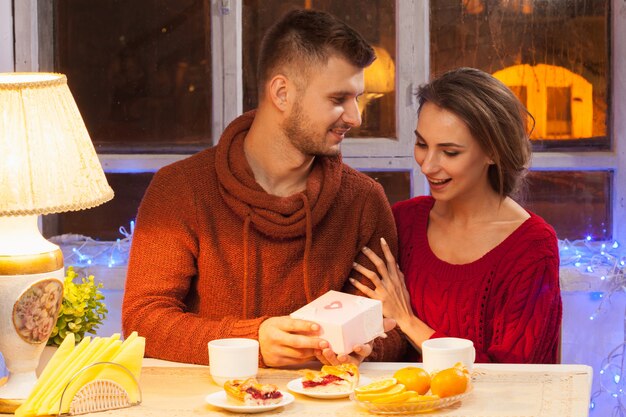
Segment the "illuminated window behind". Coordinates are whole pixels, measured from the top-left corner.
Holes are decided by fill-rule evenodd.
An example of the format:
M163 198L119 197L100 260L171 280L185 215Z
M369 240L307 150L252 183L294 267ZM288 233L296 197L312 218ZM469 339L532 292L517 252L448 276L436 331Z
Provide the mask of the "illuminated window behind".
M68 82L98 152L187 152L210 145L211 98L210 2L199 0L158 0L106 1L63 0L55 2L55 70L67 74Z
M328 0L267 0L261 1L243 0L243 65L244 111L255 108L258 102L256 72L259 48L263 34L284 13L294 8L310 8L328 12L338 17L361 33L366 40L372 44L377 54L377 59L365 72L365 93L359 100L362 113L362 126L357 129L352 129L349 133L349 137L365 137L396 138L395 79L396 44L395 1L381 0L372 0L365 3L357 0L344 1Z
M597 151L611 148L607 130L609 65L608 57L607 24L609 17L608 0L430 0L431 71L433 76L460 66L476 67L492 74L510 87L535 119L529 121L534 152L557 150ZM608 239L612 238L611 189L612 172L608 171L586 171L582 168L576 171L534 171L529 174L530 184L523 205L546 219L555 229L559 238L579 239L589 235L596 239Z
M472 66L491 73L511 87L535 118L536 124L532 137L536 150L557 148L566 149L579 148L608 149L610 141L607 137L608 45L607 38L608 0L438 0L430 2L431 20L431 72L436 75L459 66Z

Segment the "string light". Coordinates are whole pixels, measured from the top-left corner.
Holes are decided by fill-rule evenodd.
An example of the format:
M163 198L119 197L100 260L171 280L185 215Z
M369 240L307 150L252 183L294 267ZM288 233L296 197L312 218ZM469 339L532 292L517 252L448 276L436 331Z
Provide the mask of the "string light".
M129 252L135 225L135 221L130 221L130 233L126 228L122 226L118 229L123 238L118 238L114 241L99 241L87 236L72 234L66 234L50 238L50 241L59 245L63 253L65 264L78 267L95 266L105 266L112 268L127 265Z
M590 404L590 410L595 409L596 400L601 394L605 393L616 400L617 403L612 412L612 416L618 416L622 417L626 416L626 408L624 404L624 397L626 389L625 379L626 373L626 369L624 361L626 358L626 341L611 351L608 355L602 362L599 374L600 384L601 388L593 393Z
M593 242L591 236L587 236L583 239L572 241L565 240L559 241L559 251L561 262L561 267L572 265L584 274L593 274L598 276L598 286L605 291L592 291L589 298L593 301L599 301L598 307L593 314L588 317L590 321L596 320L604 307L606 302L610 302L611 297L618 292L626 291L626 252L616 240L611 243ZM612 413L612 417L626 417L626 339L623 344L616 347L604 358L599 372L600 388L592 394L589 407L590 411L595 411L600 396L605 394L616 403ZM626 311L624 326L626 335Z
M596 311L590 318L591 321L596 318L606 302L616 293L626 290L626 268L624 268L626 257L626 252L621 249L620 245L617 241L613 241L611 245L601 242L593 242L588 235L585 239L572 241L564 240L559 240L560 267L572 265L585 274L595 274L598 278L598 285L606 290L606 296L602 297Z

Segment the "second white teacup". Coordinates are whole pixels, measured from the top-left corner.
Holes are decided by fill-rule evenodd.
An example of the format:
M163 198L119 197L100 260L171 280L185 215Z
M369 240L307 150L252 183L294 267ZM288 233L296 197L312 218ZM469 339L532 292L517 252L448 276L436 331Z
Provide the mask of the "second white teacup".
M226 381L236 379L242 380L252 377L256 377L258 370L259 345L258 340L242 338L228 338L212 340L208 343L210 374L217 385L222 386Z
M422 352L423 368L430 373L453 367L457 363L462 363L471 372L475 358L475 350L472 340L450 337L425 340L422 344Z

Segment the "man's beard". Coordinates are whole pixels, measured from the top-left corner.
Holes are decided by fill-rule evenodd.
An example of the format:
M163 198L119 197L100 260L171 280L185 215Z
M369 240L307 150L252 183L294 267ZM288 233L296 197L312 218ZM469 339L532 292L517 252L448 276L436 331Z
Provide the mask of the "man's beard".
M327 146L326 142L325 133L320 135L307 117L303 113L300 103L295 102L291 115L285 120L282 127L283 131L291 144L303 154L309 156L337 156L340 152L339 147L333 148Z

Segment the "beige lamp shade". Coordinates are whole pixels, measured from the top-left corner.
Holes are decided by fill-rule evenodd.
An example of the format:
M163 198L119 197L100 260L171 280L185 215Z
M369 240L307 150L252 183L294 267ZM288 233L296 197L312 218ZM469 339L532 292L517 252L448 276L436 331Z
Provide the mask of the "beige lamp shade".
M50 73L0 73L0 216L16 216L46 214L92 208L113 198L113 191L109 186L86 128L68 86L66 75Z

